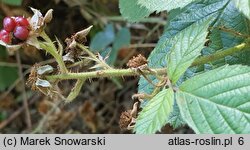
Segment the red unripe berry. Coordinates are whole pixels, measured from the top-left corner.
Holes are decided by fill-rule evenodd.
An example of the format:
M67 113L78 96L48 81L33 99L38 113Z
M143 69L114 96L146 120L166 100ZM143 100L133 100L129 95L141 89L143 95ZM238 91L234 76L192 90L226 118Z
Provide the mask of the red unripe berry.
M17 25L22 26L29 26L29 23L27 19L23 17L19 16L17 17L15 17L15 21Z
M7 44L10 44L11 43L11 39L10 34L6 34L8 35L3 35L1 38L1 40Z
M6 35L10 33L4 29L3 28L0 32L0 37L3 37L1 36Z
M22 40L26 40L28 38L29 32L29 31L26 27L22 26L17 26L14 31L15 32L13 32L15 37L18 39Z
M10 33L3 29L0 31L0 40L1 40L6 43L9 44L11 40L10 35Z
M5 17L3 21L3 26L6 31L11 32L15 29L16 25L16 23L14 19L10 17Z

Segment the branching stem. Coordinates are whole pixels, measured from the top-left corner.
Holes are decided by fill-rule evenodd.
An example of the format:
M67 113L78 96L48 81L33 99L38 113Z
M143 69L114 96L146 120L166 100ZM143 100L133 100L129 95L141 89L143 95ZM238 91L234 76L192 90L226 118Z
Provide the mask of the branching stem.
M106 70L94 71L88 72L72 73L68 73L55 75L51 75L46 77L48 80L54 80L58 79L62 80L75 79L88 79L95 78L112 77L130 76L138 76L141 74L131 69L108 69ZM162 68L158 69L152 69L152 70L157 72L159 76L160 75L166 75L166 68ZM146 70L141 71L146 75L151 74L153 74L152 73Z
M41 36L45 41L46 42L40 42L40 47L53 56L58 64L61 72L63 73L67 73L68 72L62 57L58 52L55 46L54 45L54 44L50 39L44 31L43 33L42 31Z
M109 66L103 62L98 62L101 63L107 67L106 70L93 71L89 72L73 73L64 73L56 75L52 75L45 77L49 80L53 80L60 79L58 80L77 79L84 79L110 77L132 76L140 76L141 74L137 72L135 72L131 69L114 69ZM247 42L238 45L234 47L219 51L218 51L213 54L206 56L201 57L196 59L192 64L192 66L202 65L203 64L217 60L229 55L231 55L237 52L245 50L249 46ZM157 73L159 75L166 75L166 68L159 68L157 69L151 69L152 71ZM85 51L91 56L89 57L95 58L97 59L95 55L85 47L79 44L78 45L79 47ZM149 71L145 70L142 72L146 75L153 75L153 73Z
M219 59L224 58L226 56L228 56L240 51L247 50L245 49L250 47L249 46L247 43L242 43L234 47L223 50L218 51L213 54L201 57L196 59L192 64L192 66L196 66L211 62L212 62Z

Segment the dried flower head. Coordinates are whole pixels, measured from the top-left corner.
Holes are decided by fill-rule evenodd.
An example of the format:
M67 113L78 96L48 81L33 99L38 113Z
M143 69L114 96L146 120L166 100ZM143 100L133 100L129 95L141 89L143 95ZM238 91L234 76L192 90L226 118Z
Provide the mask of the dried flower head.
M131 111L132 110L128 110L123 112L122 112L120 117L119 124L119 125L121 129L127 129L127 128L131 122L133 117L132 118Z
M133 108L132 110L128 110L121 113L120 119L119 121L119 125L121 129L125 129L129 130L133 129L134 125L136 121L137 112L138 102L136 102L135 104L134 102Z
M53 72L53 68L49 65L41 66L37 64L35 64L32 68L28 79L26 84L31 87L32 90L38 90L44 94L52 97L53 96L55 92L52 89L52 84L48 81L44 79L44 75L48 74Z
M65 42L67 46L66 48L66 52L72 50L74 50L76 47L76 43L82 43L86 42L86 37L90 31L92 27L91 25L90 27L89 27L78 32L72 35L70 38L66 38Z
M67 45L65 50L66 54L63 56L63 60L66 62L73 62L77 59L81 58L81 57L84 53L85 52L78 48L77 47L77 43L79 43L81 44L87 41L86 37L90 31L92 27L91 25L90 27L89 27L78 32L72 35L70 38L66 38L65 41L66 45Z
M38 77L37 70L40 66L41 65L36 64L34 65L33 65L30 72L29 77L26 83L27 85L31 87L32 90L37 90L35 83L36 83Z
M129 62L127 64L128 67L131 68L138 68L139 67L147 64L147 60L146 59L143 55L140 54L136 56L133 56L133 58L129 60Z
M81 43L86 42L86 37L92 28L93 26L92 25L87 28L80 31L73 35L73 39L74 38L76 42Z

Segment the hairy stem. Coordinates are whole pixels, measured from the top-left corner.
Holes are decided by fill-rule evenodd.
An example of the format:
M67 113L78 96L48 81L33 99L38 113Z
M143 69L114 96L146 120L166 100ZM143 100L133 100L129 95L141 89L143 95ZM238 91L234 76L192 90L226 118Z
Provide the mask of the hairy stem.
M141 74L131 69L108 69L106 70L94 71L90 72L74 73L69 73L54 75L47 76L45 77L49 80L54 80L58 79L62 80L75 79L99 78L106 77L112 77L129 76L137 76ZM158 75L166 75L166 68L161 68L159 69L151 69L156 72L157 72ZM146 75L151 74L153 73L146 70L141 71Z
M223 58L226 56L232 55L233 54L237 52L243 51L245 47L246 48L250 46L246 43L242 43L234 47L230 48L229 48L225 50L218 51L213 54L205 56L195 59L195 60L192 64L191 66L195 66L204 64L215 61L216 60Z
M141 75L141 74L131 69L119 69L107 68L109 69L96 71L77 73L64 73L56 75L52 75L45 77L49 80L54 80L58 79L62 80L73 79L81 79L94 78L111 77L130 76L137 76ZM246 43L243 43L236 46L222 51L218 51L213 54L206 56L201 57L196 59L192 64L192 66L202 65L203 64L217 60L226 56L231 55L235 53L243 50L250 46ZM157 73L159 75L164 75L168 72L166 72L166 68L159 68L157 69L152 69L152 71ZM82 49L84 49L92 58L96 57L95 55L86 48L83 46L79 44L78 46ZM146 70L142 70L145 75L155 75L151 72Z
M58 52L55 46L54 45L54 44L50 39L45 32L42 32L41 37L47 42L40 42L40 47L53 56L58 64L61 72L63 73L67 73L68 72L62 57Z
M48 44L43 42L44 43L40 43L40 47L53 56L58 64L61 72L63 73L67 73L67 69L64 63L62 58L53 48L53 46L52 48L48 42Z
M101 60L98 58L97 57L97 56L90 51L87 47L81 44L77 43L77 46L84 51L94 60L98 63L102 65L105 69L111 69L113 68L109 66L105 61Z

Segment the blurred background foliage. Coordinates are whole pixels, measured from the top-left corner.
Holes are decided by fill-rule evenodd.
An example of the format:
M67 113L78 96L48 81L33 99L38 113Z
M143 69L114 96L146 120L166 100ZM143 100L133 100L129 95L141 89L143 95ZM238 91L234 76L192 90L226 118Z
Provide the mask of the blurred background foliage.
M71 103L66 105L55 99L51 99L35 91L31 91L26 85L24 88L20 81L26 81L31 67L35 63L56 65L51 57L38 50L30 47L20 50L21 63L17 63L15 55L10 57L4 47L0 47L0 133L132 133L129 131L121 131L118 124L121 111L130 109L134 102L130 97L137 92L137 86L138 78L131 77L124 79L122 78L93 80L86 83L77 99ZM47 32L54 40L56 36L65 46L64 40L68 37L80 30L92 25L94 26L89 35L87 44L95 52L100 54L111 65L119 68L126 67L126 63L131 57L140 53L146 56L151 52L163 31L165 23L167 19L167 13L154 14L149 18L139 23L127 23L120 15L118 5L118 0L0 0L0 18L2 21L5 16L23 16L28 17L33 14L28 7L33 7L40 10L43 13L52 8L54 11L53 21L45 28ZM162 129L163 133L193 133L186 127L175 130L168 126ZM73 86L74 81L66 81L59 84L64 87L61 93L65 94L69 92ZM75 68L75 71L84 71L88 66L83 65L79 68ZM18 75L18 67L20 67L24 75L24 79ZM28 107L22 104L24 100L28 101ZM25 112L29 111L29 117Z

